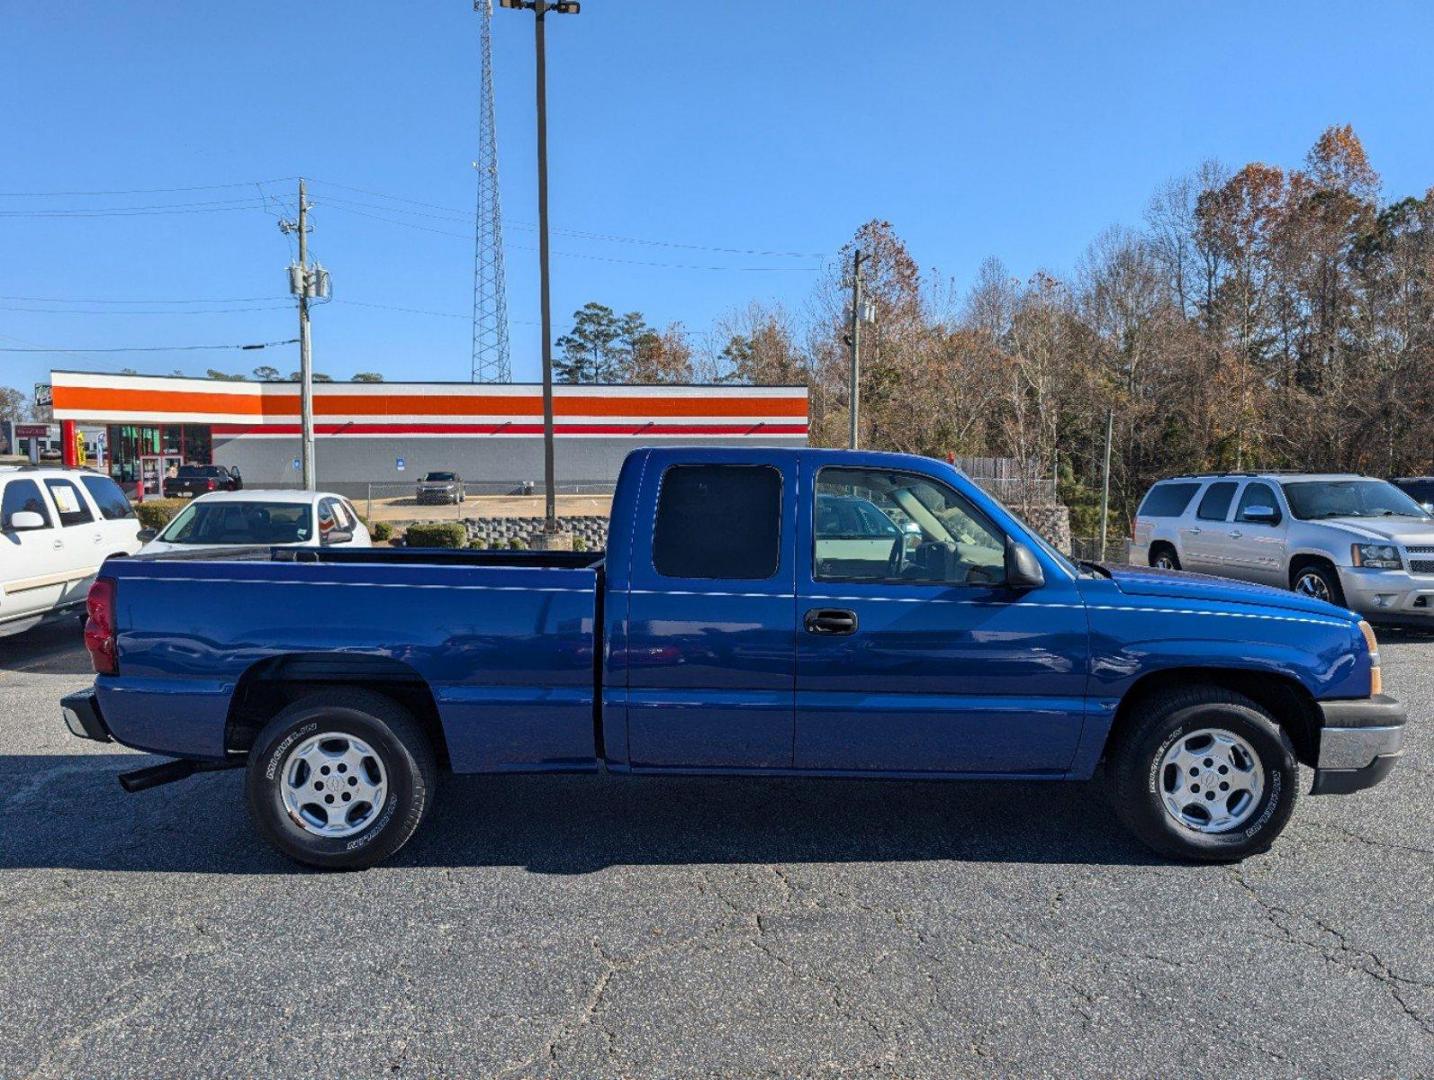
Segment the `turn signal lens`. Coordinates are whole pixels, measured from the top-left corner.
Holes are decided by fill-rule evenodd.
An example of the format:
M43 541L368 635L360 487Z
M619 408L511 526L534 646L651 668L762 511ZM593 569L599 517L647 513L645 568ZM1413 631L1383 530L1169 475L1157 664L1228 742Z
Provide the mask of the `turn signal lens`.
M1366 621L1360 620L1358 626L1365 640L1370 656L1371 669L1370 674L1371 684L1370 695L1375 696L1382 693L1382 675L1377 640L1372 626Z

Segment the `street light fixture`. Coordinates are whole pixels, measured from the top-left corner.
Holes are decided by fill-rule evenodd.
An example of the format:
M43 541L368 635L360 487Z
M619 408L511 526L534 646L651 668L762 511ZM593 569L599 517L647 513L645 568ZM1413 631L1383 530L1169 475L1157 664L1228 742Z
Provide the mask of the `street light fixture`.
M531 9L535 14L539 244L544 428L545 534L550 537L558 531L555 497L554 449L549 256L549 238L547 204L546 90L545 65L545 16L549 11L561 14L579 14L581 4L575 0L499 0L501 7L507 9Z

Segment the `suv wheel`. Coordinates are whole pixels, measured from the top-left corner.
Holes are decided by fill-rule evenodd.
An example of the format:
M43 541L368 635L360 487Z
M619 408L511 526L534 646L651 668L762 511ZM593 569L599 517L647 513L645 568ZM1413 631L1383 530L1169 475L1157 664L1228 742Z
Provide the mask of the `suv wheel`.
M337 690L314 694L291 704L275 716L260 733L249 755L247 790L251 814L260 831L280 851L299 862L326 869L357 869L375 865L401 848L415 832L432 800L436 779L434 756L426 735L408 712L390 699L366 690Z
M1177 570L1181 569L1178 557L1173 549L1166 545L1162 545L1151 552L1150 557L1150 566L1165 570Z
M1135 835L1153 849L1168 856L1205 861L1234 861L1267 850L1288 822L1297 798L1298 768L1291 740L1266 711L1245 696L1214 687L1195 687L1144 702L1111 759L1116 814Z
M1334 604L1338 606L1345 606L1345 598L1336 572L1327 567L1315 564L1302 567L1295 573L1292 583L1292 590L1297 593Z

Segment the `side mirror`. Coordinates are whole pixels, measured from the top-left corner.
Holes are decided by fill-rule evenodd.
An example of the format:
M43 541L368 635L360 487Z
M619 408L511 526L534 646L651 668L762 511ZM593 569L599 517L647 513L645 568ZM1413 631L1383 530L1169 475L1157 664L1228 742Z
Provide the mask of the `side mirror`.
M17 511L11 515L6 531L25 531L44 528L46 524L44 517L39 513L32 511Z
M1247 507L1241 516L1243 520L1250 523L1271 524L1278 522L1280 515L1278 510L1270 506L1258 505Z
M353 532L345 530L331 529L323 538L321 543L325 546L350 542L353 538Z
M148 543L154 540L158 534L158 530L154 528L143 528L137 534L137 539L142 543Z
M1007 540L1004 556L1005 572L1005 583L1009 588L1022 590L1038 588L1044 586L1044 573L1041 565L1030 548L1024 544L1013 540Z
M1421 504L1425 512L1431 516L1434 516L1434 502L1425 502Z

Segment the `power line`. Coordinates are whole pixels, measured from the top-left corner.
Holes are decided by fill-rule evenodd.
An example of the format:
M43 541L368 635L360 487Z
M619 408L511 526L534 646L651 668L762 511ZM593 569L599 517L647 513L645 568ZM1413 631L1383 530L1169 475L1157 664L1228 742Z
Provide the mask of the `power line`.
M719 272L786 272L817 273L822 268L813 266L732 266L670 263L655 261L636 260L567 251L552 251L553 255L562 257L648 267ZM390 218L330 202L329 206L335 209L406 228L467 240L468 236L450 231ZM537 249L519 245L509 245L513 250L532 251Z
M551 232L578 238L724 253L797 258L825 258L827 253L805 252L728 247L635 237L618 234L554 227ZM467 223L474 221L474 215L460 209L401 197L325 181L316 181L322 184L443 212L439 214L424 214L395 207L386 207L330 197L326 201L331 204L355 206ZM533 223L505 220L506 225L531 230L538 228Z
M85 353L158 352L219 350L256 350L296 343L298 339L288 339L281 341L241 344L165 346L107 347L98 348L49 346L21 348L0 346L0 352L15 353L44 353L59 352L76 354Z
M21 219L32 218L87 218L160 215L167 214L228 212L259 209L268 210L263 202L251 198L246 200L219 200L204 202L165 204L131 207L69 208L46 210L0 210L0 217Z
M56 297L11 296L0 296L0 300L41 303L109 304L122 305L161 304L241 304L286 301L287 297L275 296L236 298L196 298L174 299L157 298L135 299Z
M94 191L10 192L0 192L0 197L30 198L61 197L84 197L118 195L176 193L224 189L266 184L274 184L291 181L294 177L282 177L268 180L253 180L210 185L201 185L182 187L128 189L120 190Z
M250 312L287 309L288 304L268 304L270 305L218 308L192 308L183 310L165 309L122 309L118 310L65 308L0 305L0 310L7 311L61 315L143 316L168 315L183 315L187 316Z

